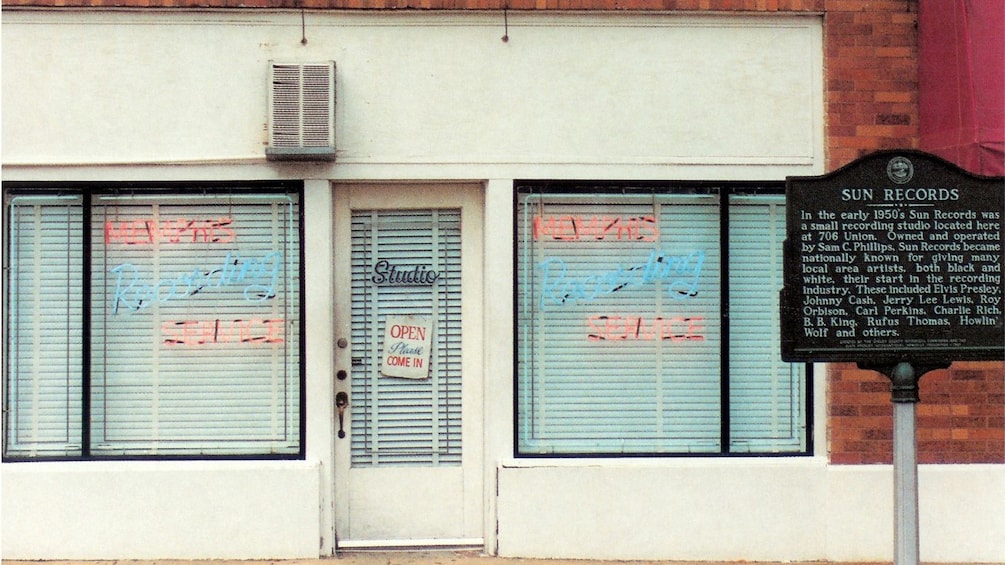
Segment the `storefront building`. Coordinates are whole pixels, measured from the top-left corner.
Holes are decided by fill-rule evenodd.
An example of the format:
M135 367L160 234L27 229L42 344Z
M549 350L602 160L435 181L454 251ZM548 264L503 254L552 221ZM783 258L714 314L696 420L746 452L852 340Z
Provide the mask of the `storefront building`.
M303 558L371 547L467 547L505 556L702 560L890 560L893 513L889 384L879 375L844 364L783 364L779 354L778 290L781 286L786 176L823 174L875 149L922 147L918 29L925 2L786 0L547 3L217 3L213 2L68 4L6 1L3 23L4 369L2 552L9 559ZM921 557L926 561L1005 562L1005 364L957 363L923 380L919 410ZM994 138L985 147L982 174L998 174Z

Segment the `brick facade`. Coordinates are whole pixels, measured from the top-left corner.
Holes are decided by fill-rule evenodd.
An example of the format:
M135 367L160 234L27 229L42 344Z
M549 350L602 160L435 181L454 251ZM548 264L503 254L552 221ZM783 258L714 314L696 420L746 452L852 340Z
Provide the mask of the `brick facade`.
M828 169L832 170L865 154L879 149L916 148L919 140L918 109L918 94L917 3L912 1L869 2L849 0L839 1L826 1L825 26L825 49Z
M502 10L588 10L822 14L824 25L827 170L832 170L874 150L919 147L917 0L3 0L3 7L194 8ZM918 415L919 462L925 463L1005 463L1005 363L957 363L951 368L923 377ZM837 464L887 463L892 460L892 407L889 396L889 382L879 374L843 364L833 366L828 376L828 448L831 461Z
M944 370L934 371L922 377L920 384L921 402L915 406L919 463L1005 463L1005 363L959 362ZM890 384L887 378L875 372L860 370L853 364L834 365L829 376L828 404L828 436L831 462L837 464L860 464L891 463L893 436Z

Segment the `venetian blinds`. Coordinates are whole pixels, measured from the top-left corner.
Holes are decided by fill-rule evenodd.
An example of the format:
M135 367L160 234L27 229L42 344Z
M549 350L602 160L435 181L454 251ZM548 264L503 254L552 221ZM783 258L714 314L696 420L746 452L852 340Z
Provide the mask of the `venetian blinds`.
M357 210L352 212L352 309L351 458L353 467L383 465L460 465L462 452L461 435L461 230L459 209L439 210L375 211ZM428 357L428 370L406 379L382 365L389 320L411 319L431 333L430 348L416 357Z
M769 196L734 196L730 198L729 223L730 340L729 357L730 428L730 450L734 452L757 452L764 453L800 451L807 449L806 398L806 365L783 362L780 355L780 312L777 303L783 272L783 244L785 237L785 211L783 195Z
M16 196L9 202L7 223L8 233L7 274L5 303L6 315L5 455L23 457L72 456L81 454L82 374L82 236L83 214L80 198L75 196Z
M296 454L300 448L300 312L299 215L296 200L287 194L140 197L95 196L93 209L92 252L92 452L96 454Z
M778 291L781 287L785 197L762 194L739 196L726 189L698 187L693 189L586 192L524 190L518 195L517 240L517 442L521 455L740 453L798 452L807 450L805 367L781 362L779 351Z
M720 391L719 376L720 323L718 197L710 194L666 195L632 195L522 194L518 214L518 378L519 448L522 453L627 453L718 452L720 436Z

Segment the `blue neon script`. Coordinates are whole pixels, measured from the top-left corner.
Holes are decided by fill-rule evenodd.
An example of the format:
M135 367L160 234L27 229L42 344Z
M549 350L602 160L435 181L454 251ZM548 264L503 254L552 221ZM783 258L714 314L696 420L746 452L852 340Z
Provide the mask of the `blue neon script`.
M243 285L243 299L249 302L261 302L275 297L283 256L281 252L271 252L259 257L243 257L238 253L228 253L220 265L210 269L195 268L191 271L153 281L144 281L138 268L130 263L122 263L109 270L116 278L113 300L113 314L118 314L120 306L134 312L150 307L155 303L165 303L194 296L205 289L217 289Z
M542 274L541 307L551 304L564 305L579 301L588 302L619 291L627 287L653 284L658 281L665 283L668 294L674 299L685 300L697 295L700 275L705 258L704 251L696 250L680 255L672 255L653 249L645 263L625 267L619 264L612 270L575 276L571 275L565 262L559 258L547 258L538 264Z

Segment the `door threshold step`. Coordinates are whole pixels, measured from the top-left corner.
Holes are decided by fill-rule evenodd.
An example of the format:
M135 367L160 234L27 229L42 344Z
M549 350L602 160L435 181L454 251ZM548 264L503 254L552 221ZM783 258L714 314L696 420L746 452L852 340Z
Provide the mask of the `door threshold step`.
M394 540L342 540L337 543L337 552L370 552L393 551L439 550L443 551L460 550L480 550L484 548L484 540L480 538L445 538L443 539L416 539Z

